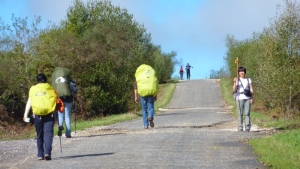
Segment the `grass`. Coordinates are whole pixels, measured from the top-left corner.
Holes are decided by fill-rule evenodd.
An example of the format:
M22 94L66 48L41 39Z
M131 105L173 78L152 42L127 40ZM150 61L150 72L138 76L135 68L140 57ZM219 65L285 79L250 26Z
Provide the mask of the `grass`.
M104 117L91 119L86 121L78 120L76 122L76 131L82 130L93 127L94 126L104 126L117 123L134 119L142 116L140 112L130 112L126 113ZM160 84L159 87L159 92L157 96L157 100L154 105L155 107L155 114L159 114L159 108L164 108L169 102L172 97L174 91L176 86L176 82L179 80L177 80L172 81L168 82L170 83ZM32 124L27 124L23 126L22 125L22 129L20 132L16 133L9 133L5 131L0 131L0 140L14 140L23 139L34 138L36 135L35 130ZM73 115L72 113L72 120L71 127L72 131L75 131L74 113ZM57 134L57 121L54 129L54 133ZM8 131L16 131L16 129L12 129ZM11 127L15 127L14 123Z
M275 134L268 136L260 138L251 139L248 143L252 146L254 153L258 155L258 160L265 164L271 168L279 169L283 168L288 169L300 168L300 134L299 119L295 119L273 118L266 112L255 112L251 111L251 119L252 123L256 124L261 127L265 127L274 128L278 131L280 131L279 134ZM232 95L232 84L231 80L227 79L222 79L221 82L222 95L226 103L233 106L232 111L235 117L237 115L237 107ZM255 108L255 102L252 107Z
M300 168L300 129L297 129L289 131L285 131L282 133L270 136L263 138L258 138L250 140L249 143L253 148L254 152L258 155L260 161L261 161L271 168L276 168L280 169L283 168L287 169Z

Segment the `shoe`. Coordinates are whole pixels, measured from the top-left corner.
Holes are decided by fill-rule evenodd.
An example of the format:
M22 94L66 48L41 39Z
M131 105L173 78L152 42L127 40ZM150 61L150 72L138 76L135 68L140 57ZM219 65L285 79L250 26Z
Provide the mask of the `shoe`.
M44 160L44 157L38 157L38 160Z
M247 132L250 132L250 130L248 129L244 130Z
M148 126L144 126L144 129L148 129Z
M45 160L51 160L51 156L47 154L44 156Z
M62 136L62 130L64 129L63 126L58 126L58 136Z
M240 129L238 130L242 132L243 130L244 129Z
M151 128L153 128L154 127L154 123L152 118L150 117L148 117L148 120L150 124Z
M71 138L71 135L66 135L66 138Z

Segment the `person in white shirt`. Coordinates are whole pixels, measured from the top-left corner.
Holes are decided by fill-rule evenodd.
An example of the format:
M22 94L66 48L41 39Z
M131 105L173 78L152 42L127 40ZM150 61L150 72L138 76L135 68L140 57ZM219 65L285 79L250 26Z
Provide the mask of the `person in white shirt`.
M251 126L250 113L251 105L253 102L253 93L252 80L249 78L245 77L246 73L246 68L244 67L240 67L239 66L238 71L239 78L234 78L233 82L234 82L233 86L233 90L236 94L235 100L236 100L238 112L238 131L243 131L243 113L245 116L245 131L248 132L250 131Z

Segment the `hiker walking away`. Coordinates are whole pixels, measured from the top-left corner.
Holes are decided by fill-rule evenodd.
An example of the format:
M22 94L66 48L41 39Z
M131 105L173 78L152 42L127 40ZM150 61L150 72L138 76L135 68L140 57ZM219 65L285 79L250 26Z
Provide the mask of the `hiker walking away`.
M31 87L29 91L29 97L27 102L23 119L26 123L28 116L28 114L31 108L34 115L34 124L36 129L38 160L51 160L51 156L53 137L53 130L55 121L54 114L53 114L56 108L56 103L57 95L55 91L51 86L51 85L47 83L47 77L41 73L36 76L37 84Z
M59 129L64 130L63 123L65 121L66 130L65 135L66 138L71 138L71 115L72 105L73 99L76 99L78 91L77 87L75 82L71 80L71 73L69 69L60 67L57 67L52 74L52 85L57 92L59 98L63 101L64 105L64 111L62 112L58 111L58 117Z
M190 65L189 64L188 62L186 66L187 80L190 80L190 68L194 68Z
M181 66L179 71L180 75L180 79L183 80L183 75L184 71L182 66Z
M239 67L238 69L238 73L239 77L238 78L234 78L233 83L234 81L233 87L233 91L236 92L236 96L235 99L237 104L238 112L238 131L243 131L243 113L245 116L245 131L248 132L249 132L251 127L250 114L251 105L253 102L253 91L252 82L250 78L245 77L246 73L246 68L244 67Z
M154 69L150 66L145 64L141 64L137 69L135 73L136 82L135 82L134 86L134 90L135 102L137 103L140 101L142 108L143 124L145 129L148 129L150 123L150 127L153 128L154 126L154 102L155 102L157 98L158 86L157 78Z

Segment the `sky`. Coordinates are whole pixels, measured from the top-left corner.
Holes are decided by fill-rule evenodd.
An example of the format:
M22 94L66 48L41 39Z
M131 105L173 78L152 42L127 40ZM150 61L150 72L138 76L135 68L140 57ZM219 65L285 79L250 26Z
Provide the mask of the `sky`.
M191 70L191 80L209 78L211 70L220 70L225 64L224 58L227 51L225 40L227 35L234 36L235 39L240 40L251 38L254 32L259 33L265 28L269 27L270 19L276 17L277 5L285 6L284 0L111 0L111 4L127 9L128 13L133 15L134 20L142 25L146 28L146 32L151 35L152 43L161 46L162 52L167 53L174 51L177 53L176 59L180 61L183 68L188 63L193 67ZM12 15L23 18L27 17L32 18L35 16L40 16L44 22L50 21L57 24L66 17L68 7L73 4L73 0L0 0L0 16L6 25L10 23ZM173 76L179 76L179 72L180 65L175 67ZM85 2L88 0L81 0Z

